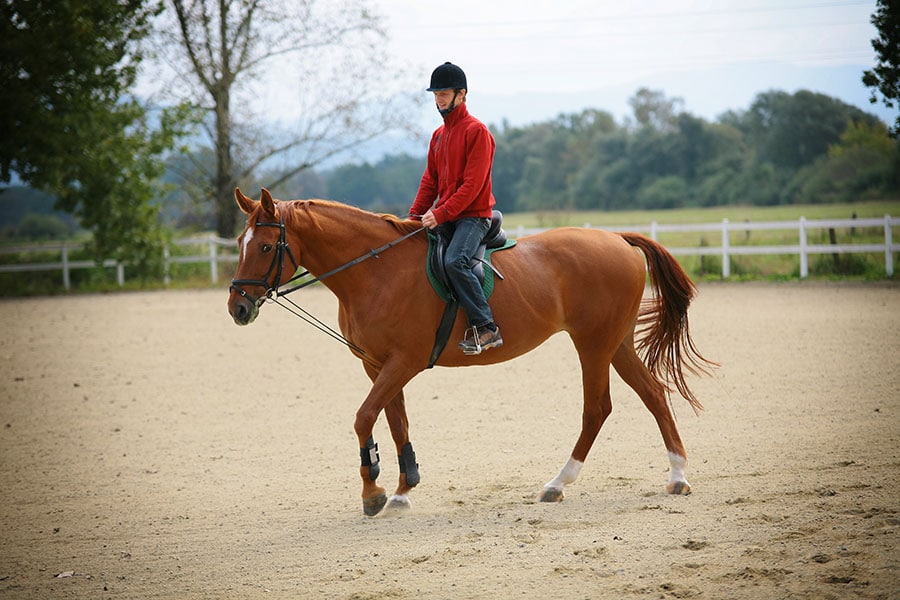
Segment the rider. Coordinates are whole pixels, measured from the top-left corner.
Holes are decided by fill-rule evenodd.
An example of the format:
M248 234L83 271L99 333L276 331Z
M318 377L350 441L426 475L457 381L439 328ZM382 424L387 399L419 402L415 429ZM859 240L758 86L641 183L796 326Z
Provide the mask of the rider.
M466 106L467 82L463 69L447 61L433 71L428 91L434 93L436 106L444 122L432 135L427 157L427 164L415 200L410 209L410 218L421 219L423 225L430 229L440 226L450 240L445 253L445 267L455 295L467 314L469 328L459 346L464 353L470 355L480 354L484 350L501 346L503 341L477 277L472 270L470 262L489 229L495 200L492 191L491 173L495 142L487 127L469 113Z

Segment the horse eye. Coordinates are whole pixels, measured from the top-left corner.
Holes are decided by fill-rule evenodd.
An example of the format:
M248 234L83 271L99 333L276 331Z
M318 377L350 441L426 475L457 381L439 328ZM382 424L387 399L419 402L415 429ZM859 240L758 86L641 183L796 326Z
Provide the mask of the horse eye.
M266 243L261 246L261 249L263 253L267 253L271 251L273 249L273 245L271 244Z

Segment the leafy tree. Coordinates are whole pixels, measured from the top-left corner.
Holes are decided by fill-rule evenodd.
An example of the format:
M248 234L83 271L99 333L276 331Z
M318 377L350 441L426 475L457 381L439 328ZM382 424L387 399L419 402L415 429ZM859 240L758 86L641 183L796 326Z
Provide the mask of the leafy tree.
M568 191L568 176L577 170L572 164L574 157L570 149L573 135L570 129L558 119L535 129L541 140L539 144L531 146L530 150L526 156L522 176L516 188L519 205L530 210L550 209L555 210L569 210L573 209L571 197Z
M709 206L735 204L741 201L741 191L736 184L738 176L750 161L751 155L740 131L732 126L723 123L709 124L704 123L704 155L698 162L696 176L693 186L693 197L699 206Z
M823 94L802 90L792 94L781 91L771 91L759 94L746 114L742 127L750 143L757 148L758 160L782 167L799 168L826 154L829 146L837 142L841 134L851 121L872 122L878 120L855 107Z
M384 97L404 73L391 67L386 57L385 35L380 21L362 0L320 1L310 0L167 0L172 10L163 15L158 30L164 42L163 51L188 85L169 87L209 113L206 133L215 152L215 172L204 184L205 196L215 207L218 235L231 236L238 225L238 212L233 201L234 186L247 182L259 168L279 161L284 166L279 177L266 184L273 188L300 172L407 122L403 102ZM265 125L272 120L255 108L259 97L290 94L297 107L297 122ZM279 71L279 87L258 85L269 69ZM286 91L298 87L296 94Z
M426 162L424 158L401 154L384 158L374 165L367 163L342 165L328 172L325 176L327 197L378 212L383 212L402 216L406 215L416 193Z
M664 92L641 87L628 101L633 110L636 121L641 127L650 128L660 132L670 131L675 128L678 116L682 111L683 102L682 98L666 98Z
M898 188L896 169L900 155L896 142L890 138L885 124L851 123L841 136L839 142L830 147L826 156L821 158L814 164L796 174L789 187L789 193L794 194L796 202L805 203L844 202L869 198L876 198L896 192Z
M517 187L522 178L522 174L525 167L525 161L531 142L531 128L514 128L505 123L502 129L492 129L496 144L492 176L493 192L497 202L498 209L508 212L514 212L525 209L520 206L518 196Z
M59 217L54 215L47 215L35 213L28 213L19 224L16 233L18 237L30 240L38 240L42 239L49 240L64 238L72 233L72 227Z
M900 99L900 7L895 0L877 0L876 9L871 18L872 23L878 31L878 38L871 40L872 46L876 53L878 61L873 69L864 71L862 78L863 83L872 89L870 101L876 104L878 92L882 95L882 100L887 107L892 108ZM893 133L895 137L900 131L900 109L893 127Z
M656 179L639 190L637 194L637 203L640 209L667 209L678 208L686 205L689 198L689 185L680 177L671 175Z
M8 182L14 174L30 185L56 195L59 207L74 214L85 228L93 230L94 256L98 259L113 257L136 265L145 277L159 268L163 235L156 219L157 209L150 204L157 192L155 181L162 171L161 158L180 132L184 114L174 109L159 116L152 123L146 109L129 96L142 56L139 44L148 33L152 16L158 12L159 4L140 0L83 0L75 3L52 0L8 0L0 4L0 40L4 58L0 65L0 98L4 143L0 145L0 177Z
M616 176L628 164L626 159L629 140L626 132L622 129L615 128L610 131L597 134L593 138L579 170L572 179L572 192L575 203L575 208L583 210L598 208L606 210L628 206L630 202L627 189L623 188L616 180Z

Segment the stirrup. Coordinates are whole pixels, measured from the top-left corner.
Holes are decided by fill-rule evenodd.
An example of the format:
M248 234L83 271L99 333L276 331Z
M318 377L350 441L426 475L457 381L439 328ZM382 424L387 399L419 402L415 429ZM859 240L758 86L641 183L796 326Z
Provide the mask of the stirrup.
M499 334L499 329L492 331L486 328L480 333L478 328L474 326L466 330L463 341L458 345L465 355L478 355L483 351L491 348L503 346L502 338ZM480 338L484 332L489 333L487 343L482 344ZM471 342L469 338L470 333L472 337Z
M472 326L466 330L463 341L458 345L465 355L478 355L484 350L479 342L478 326ZM471 342L469 338L471 334Z

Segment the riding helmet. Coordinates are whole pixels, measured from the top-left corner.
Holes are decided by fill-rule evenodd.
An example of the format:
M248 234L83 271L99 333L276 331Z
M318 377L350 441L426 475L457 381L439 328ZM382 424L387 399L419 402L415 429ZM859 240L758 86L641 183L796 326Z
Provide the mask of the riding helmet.
M445 62L434 70L431 76L430 87L425 90L431 92L452 89L467 89L467 82L465 74L461 68L449 62Z

